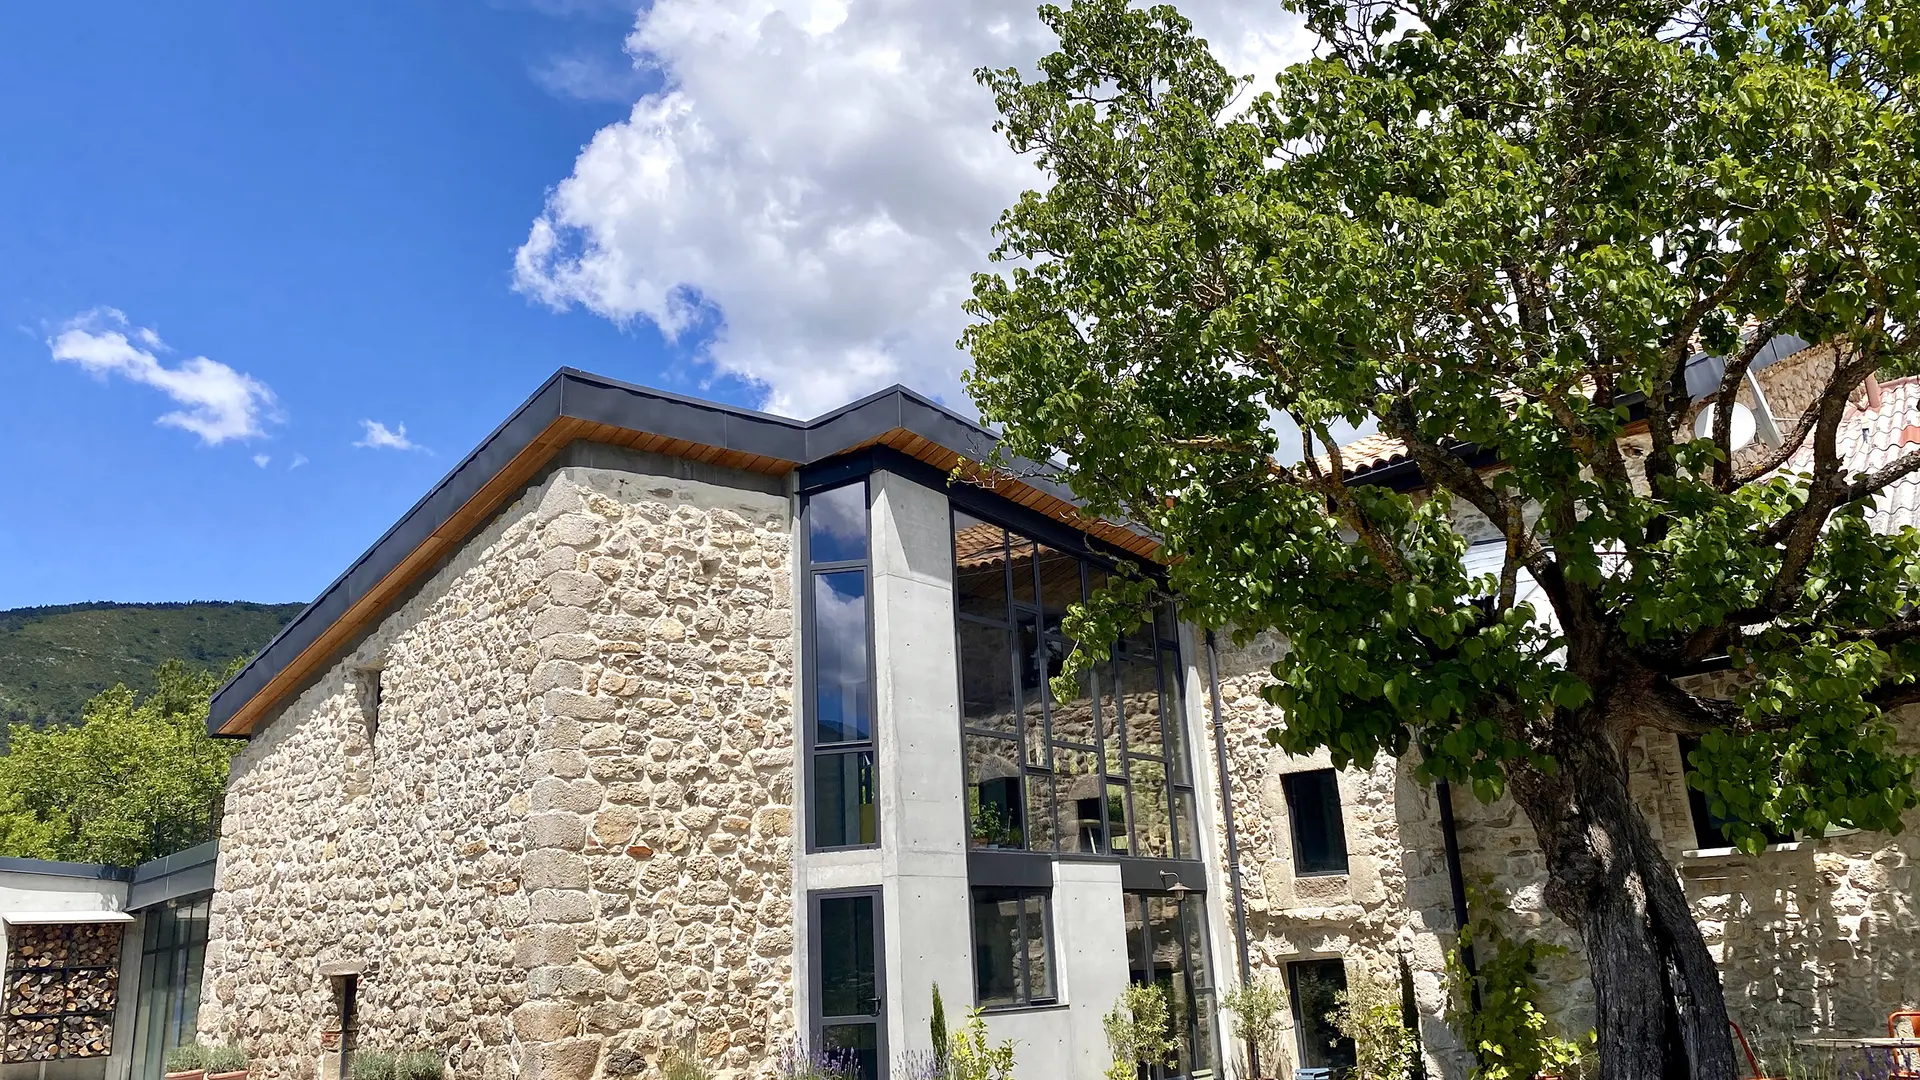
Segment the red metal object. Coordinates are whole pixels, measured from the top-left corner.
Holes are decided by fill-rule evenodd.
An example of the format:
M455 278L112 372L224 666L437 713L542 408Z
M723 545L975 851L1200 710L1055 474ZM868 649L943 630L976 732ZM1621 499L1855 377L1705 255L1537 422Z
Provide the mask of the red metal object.
M1889 1080L1920 1080L1920 1061L1913 1050L1893 1049L1889 1051ZM1896 1011L1888 1016L1888 1033L1890 1038L1901 1038L1898 1028L1902 1020L1907 1023L1910 1037L1920 1037L1920 1011Z

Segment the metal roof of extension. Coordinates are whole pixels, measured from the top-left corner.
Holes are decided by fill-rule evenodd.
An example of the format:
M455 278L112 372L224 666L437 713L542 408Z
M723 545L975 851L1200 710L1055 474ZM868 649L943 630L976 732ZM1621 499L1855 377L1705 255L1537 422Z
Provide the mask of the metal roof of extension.
M884 445L942 470L988 457L998 441L992 433L916 392L896 385L806 422L715 403L563 368L549 379L300 613L212 698L208 727L212 735L248 736L273 709L312 682L386 612L524 487L564 448L580 439L776 476L853 451ZM1015 462L1019 476L996 476L980 482L1009 499L1139 555L1150 556L1157 546L1151 538L1129 528L1082 517L1069 490L1047 478L1052 470L1029 462Z

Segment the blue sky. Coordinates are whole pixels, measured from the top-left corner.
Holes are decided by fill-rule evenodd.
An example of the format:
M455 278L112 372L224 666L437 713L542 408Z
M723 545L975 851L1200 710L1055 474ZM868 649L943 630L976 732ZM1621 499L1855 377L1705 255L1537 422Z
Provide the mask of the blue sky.
M0 480L0 608L93 600L309 600L560 365L729 401L806 416L897 381L965 408L956 349L968 272L983 266L992 220L1035 176L998 143L973 67L1028 62L1048 46L1026 0L878 4L855 0L463 0L312 5L104 0L90 5L0 5ZM1194 0L1184 6L1237 67L1268 66L1302 47L1276 4Z

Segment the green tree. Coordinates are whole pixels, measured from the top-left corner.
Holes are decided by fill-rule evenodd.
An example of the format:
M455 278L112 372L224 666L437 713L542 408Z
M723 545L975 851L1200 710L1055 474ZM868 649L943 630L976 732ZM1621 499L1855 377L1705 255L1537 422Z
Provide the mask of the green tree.
M222 677L169 660L156 671L156 689L142 700L122 685L96 695L86 706L80 726L36 731L24 724L11 727L9 752L0 758L0 854L130 866L203 839L226 780L229 761L238 744L210 739L206 733L207 703Z
M1625 750L1644 731L1699 735L1692 776L1746 848L1762 843L1762 827L1817 832L1832 823L1892 831L1916 801L1916 761L1897 752L1886 708L1916 700L1920 534L1875 535L1863 515L1874 493L1920 467L1920 453L1848 476L1835 442L1848 397L1871 373L1911 370L1920 322L1920 155L1913 106L1920 26L1911 0L1454 0L1285 0L1319 38L1316 58L1287 68L1264 94L1223 69L1174 9L1085 0L1040 11L1061 42L1032 72L982 71L1009 143L1047 175L998 224L1005 272L975 279L969 386L987 421L1003 427L1002 462L1050 462L1093 513L1140 523L1161 539L1168 581L1201 624L1285 636L1268 695L1288 713L1274 740L1295 753L1325 747L1340 765L1399 754L1488 798L1508 791L1536 828L1549 873L1547 902L1587 943L1604 1077L1734 1076L1721 983L1674 874L1626 788ZM1729 406L1761 345L1782 332L1840 347L1833 374L1779 447L1732 452ZM1402 444L1421 474L1417 492L1350 476L1335 444L1338 425L1372 423ZM1140 615L1138 582L1095 599L1069 621L1084 663ZM1696 439L1684 365L1697 347L1728 358L1708 436ZM1498 573L1468 575L1462 531L1476 527L1505 543ZM1731 701L1694 693L1685 677L1720 664L1743 675ZM1804 448L1811 472L1777 475Z

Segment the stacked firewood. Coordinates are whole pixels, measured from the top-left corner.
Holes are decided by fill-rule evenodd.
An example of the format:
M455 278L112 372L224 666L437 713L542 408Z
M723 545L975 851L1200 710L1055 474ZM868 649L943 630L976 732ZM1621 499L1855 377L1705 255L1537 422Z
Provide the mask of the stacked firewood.
M60 1057L96 1057L109 1055L111 1047L111 1018L106 1016L70 1016L63 1019L59 1051Z
M59 1056L61 1019L53 1017L27 1018L9 1017L6 1023L4 1038L0 1040L0 1062L24 1062L49 1060Z
M0 1022L0 1062L27 1062L69 1057L99 1057L111 1053L112 1014L117 1003L118 966L122 928L116 924L51 924L10 927L3 1018Z

